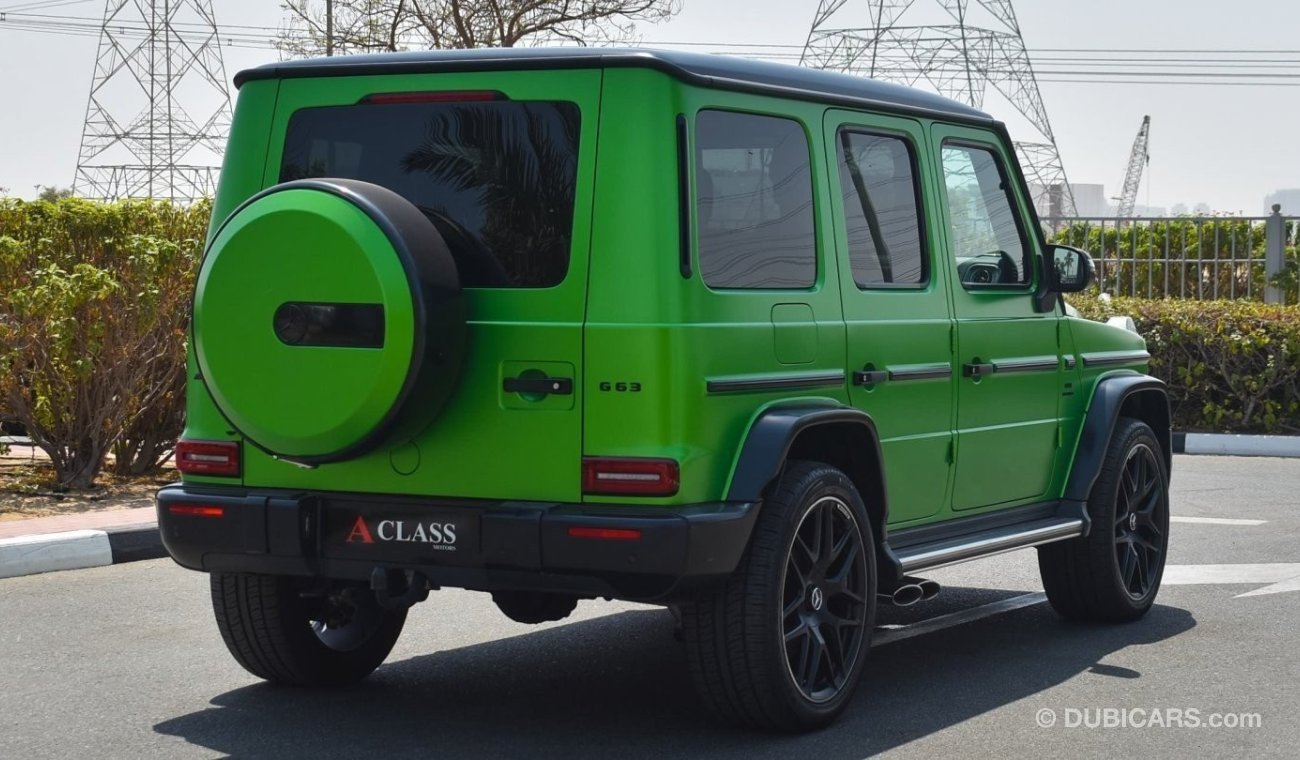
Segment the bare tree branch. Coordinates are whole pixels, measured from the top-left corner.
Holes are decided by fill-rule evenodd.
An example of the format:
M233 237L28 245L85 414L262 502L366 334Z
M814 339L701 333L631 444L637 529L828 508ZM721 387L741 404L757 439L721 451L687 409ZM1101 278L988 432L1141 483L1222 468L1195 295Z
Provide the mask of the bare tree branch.
M655 23L668 19L680 10L682 0L335 0L334 49L342 54L410 49L508 47L556 43L600 44L632 41L637 22ZM280 35L279 50L290 58L321 54L326 48L323 0L284 0L283 6L289 17L289 27Z

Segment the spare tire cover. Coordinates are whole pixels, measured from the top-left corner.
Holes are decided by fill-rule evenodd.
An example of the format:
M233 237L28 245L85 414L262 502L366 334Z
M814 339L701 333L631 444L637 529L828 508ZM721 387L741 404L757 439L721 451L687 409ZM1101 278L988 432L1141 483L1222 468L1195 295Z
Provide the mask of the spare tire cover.
M245 202L220 227L206 251L197 280L193 316L194 347L201 377L220 411L250 443L278 457L313 465L352 458L375 448L389 436L400 415L433 416L451 392L463 353L465 327L455 264L435 226L409 202L384 187L352 180L326 179L291 182L273 187Z

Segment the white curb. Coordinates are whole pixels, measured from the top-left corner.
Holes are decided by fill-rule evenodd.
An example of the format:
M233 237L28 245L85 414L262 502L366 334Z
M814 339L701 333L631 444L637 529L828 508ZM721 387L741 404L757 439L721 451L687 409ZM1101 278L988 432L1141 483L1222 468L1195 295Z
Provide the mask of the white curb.
M0 578L14 577L46 572L103 566L113 564L112 552L107 532L99 530L79 530L65 532L0 539Z
M1186 433L1182 453L1213 455L1279 457L1300 457L1300 437L1291 436L1210 434Z

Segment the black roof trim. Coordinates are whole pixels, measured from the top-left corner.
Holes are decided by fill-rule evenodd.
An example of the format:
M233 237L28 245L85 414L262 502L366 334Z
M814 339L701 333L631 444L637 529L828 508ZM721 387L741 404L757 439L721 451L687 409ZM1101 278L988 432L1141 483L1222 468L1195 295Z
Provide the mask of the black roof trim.
M635 67L656 69L692 85L827 103L986 124L994 122L990 116L980 110L928 92L891 83L836 72L723 56L642 49L590 48L489 48L470 50L443 50L320 58L275 63L239 72L234 80L237 87L254 80L387 74L548 69L626 68Z

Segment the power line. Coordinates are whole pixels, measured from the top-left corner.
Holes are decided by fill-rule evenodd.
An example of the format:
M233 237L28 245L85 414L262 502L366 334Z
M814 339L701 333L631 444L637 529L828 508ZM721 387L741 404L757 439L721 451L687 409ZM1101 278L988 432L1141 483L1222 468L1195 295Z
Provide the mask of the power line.
M42 10L70 5L75 5L82 4L90 0L40 0L35 2L22 2L12 5L0 7L0 13L16 12L32 10Z
M1036 69L1044 82L1059 83L1169 85L1184 84L1222 86L1291 86L1281 80L1300 78L1300 50L1193 49L1187 48L1029 48L1031 52L1085 53L1089 56L1040 56L1031 58L1031 63L1056 69ZM84 3L89 0L43 0L0 7L0 29L69 37L99 37L101 21L88 17L28 12ZM750 51L738 55L753 59L795 62L801 57L802 46L770 43L697 42L692 41L651 41L651 46L707 47L721 52ZM246 49L273 49L282 36L281 30L262 25L224 24L217 30L221 46ZM1150 56L1169 54L1296 55L1292 58L1099 57L1111 53ZM147 37L151 31L143 24L118 23L113 25L123 37L135 39ZM198 31L200 24L177 23L176 28ZM1063 66L1077 66L1090 69L1057 70ZM1236 82L1215 82L1210 79L1252 80ZM987 73L1004 74L1008 72L990 68ZM887 64L892 57L881 55L880 60ZM1101 70L1111 68L1128 70L1122 71ZM1184 69L1180 71L1164 71L1160 69Z
M1031 47L1026 50L1030 53L1042 52L1115 53L1157 53L1213 54L1217 53L1238 54L1287 54L1300 55L1300 49L1265 50L1200 48L1196 49L1154 48L1035 48ZM650 45L665 45L695 47L724 47L803 50L805 46L801 44L767 43L741 43L655 40L646 42Z

